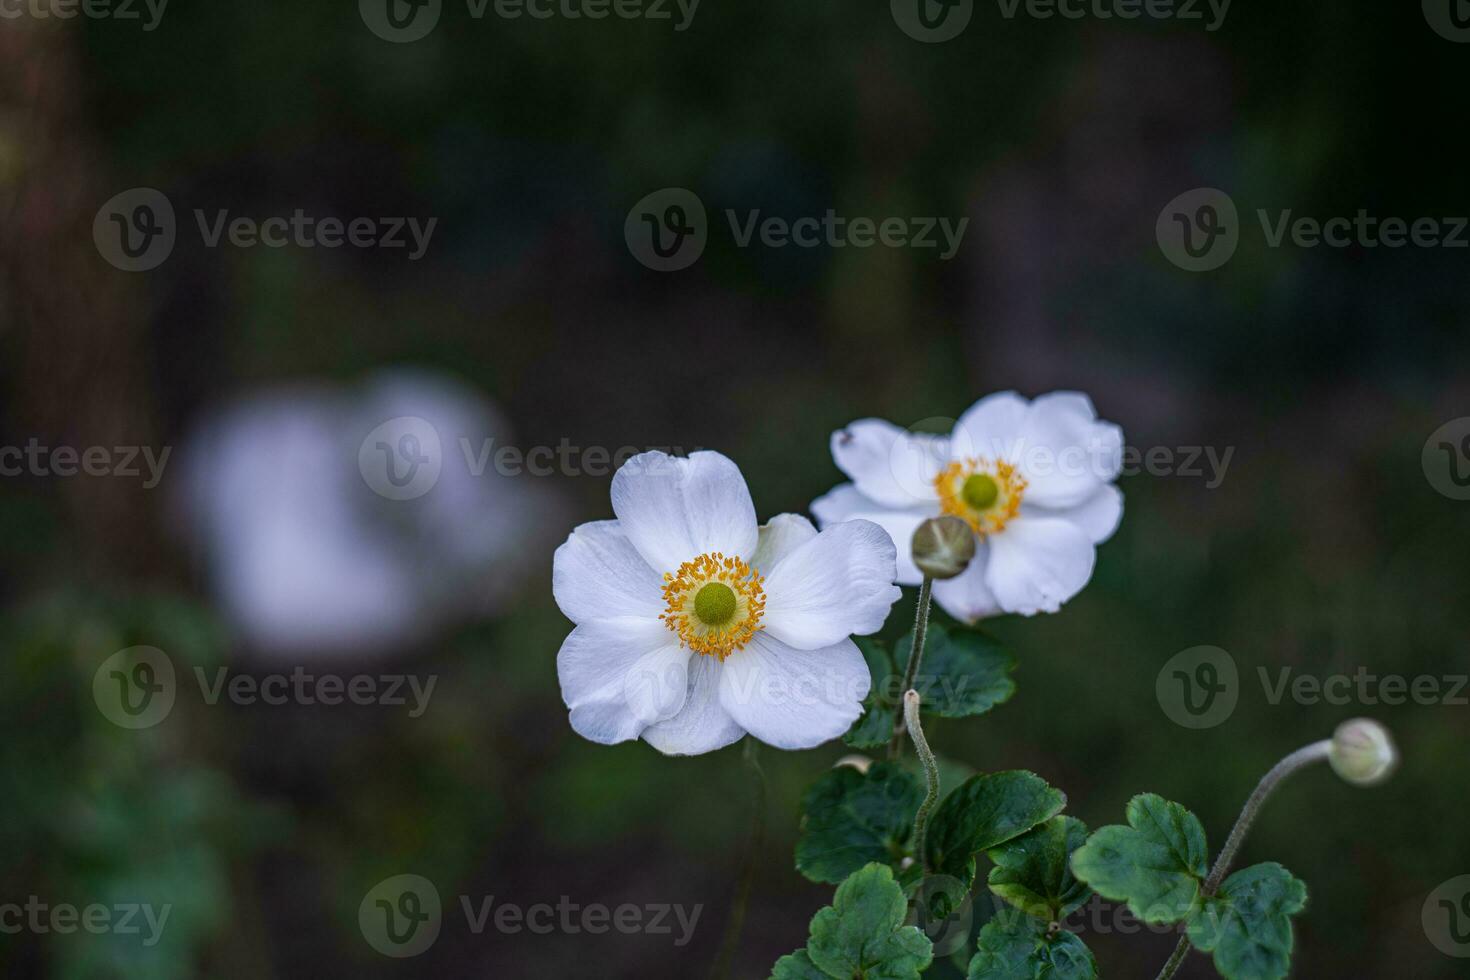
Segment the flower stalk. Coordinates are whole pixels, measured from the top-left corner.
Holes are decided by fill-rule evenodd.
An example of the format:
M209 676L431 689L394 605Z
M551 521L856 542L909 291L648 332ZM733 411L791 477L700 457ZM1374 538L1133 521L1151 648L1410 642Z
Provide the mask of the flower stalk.
M927 875L928 870L925 847L927 827L931 813L938 800L940 789L940 780L937 761L924 736L920 719L921 698L917 691L910 689L904 694L903 705L907 728L913 739L916 752L924 770L927 790L926 795L916 814L914 828L914 856Z
M919 591L912 645L901 689L906 692L913 691L923 653L931 607L933 578L926 575L923 579ZM901 755L906 722L906 704L901 702L896 713L894 733L889 748L889 759L896 759Z
M759 741L748 735L743 743L742 756L745 765L752 771L755 801L750 841L729 918L726 925L719 952L710 974L711 980L728 980L738 948L759 857L764 848L764 823L766 807L766 780L758 758Z
M1328 759L1333 745L1332 740L1323 740L1309 745L1290 754L1275 765L1262 779L1247 801L1235 823L1201 890L1203 898L1212 897L1228 872L1245 838L1265 801L1282 781L1294 773L1308 766ZM1157 980L1169 980L1175 975L1187 956L1191 946L1187 933L1181 937L1173 953L1158 975Z

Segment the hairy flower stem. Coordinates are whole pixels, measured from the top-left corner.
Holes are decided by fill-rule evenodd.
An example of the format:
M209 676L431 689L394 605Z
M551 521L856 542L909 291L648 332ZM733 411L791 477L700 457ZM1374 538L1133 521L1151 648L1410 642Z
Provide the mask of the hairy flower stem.
M927 788L926 795L916 814L913 835L915 857L924 871L928 872L925 847L927 827L931 813L938 800L940 789L940 779L936 759L925 738L920 721L920 710L921 700L917 691L910 689L904 694L903 705L907 729L912 736L917 754L924 770Z
M933 579L926 575L922 581L918 597L913 641L901 690L905 692L913 690L920 662L923 655L931 606ZM906 710L901 702L896 713L894 731L889 747L889 759L897 759L901 755L904 735Z
M1285 778L1307 766L1327 759L1332 746L1331 740L1324 740L1309 745L1290 754L1275 765L1262 779L1247 801L1215 862L1201 891L1202 896L1208 898L1213 896L1228 872L1240 847L1266 799ZM1157 980L1170 980L1182 964L1191 946L1187 934L1182 936L1172 955L1158 975Z
M766 805L766 780L758 759L758 742L753 736L746 736L742 753L743 760L753 773L755 803L749 847L744 860L738 885L717 958L710 973L711 980L728 980L738 948L758 860L764 847L764 828Z

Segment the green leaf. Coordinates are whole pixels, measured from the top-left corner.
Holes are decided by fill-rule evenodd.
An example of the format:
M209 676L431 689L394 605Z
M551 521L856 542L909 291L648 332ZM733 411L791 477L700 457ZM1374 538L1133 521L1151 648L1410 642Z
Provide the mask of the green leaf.
M812 962L805 948L778 959L773 969L770 980L830 980L829 975L817 968Z
M803 801L803 830L796 846L796 868L810 880L835 884L872 861L896 866L906 854L915 815L925 792L918 777L895 763L880 762L872 764L865 775L849 765L837 767L824 774L808 791Z
M1003 910L980 931L977 953L969 964L968 980L1096 980L1097 970L1092 953L1078 936L1064 930L1050 932L1046 923L1032 917Z
M1065 795L1028 771L1016 770L974 776L950 792L935 810L927 835L928 865L936 873L950 875L967 883L972 882L975 874L974 854L993 848L1025 833L1060 812L1066 804Z
M1009 675L1015 668L1015 660L996 639L978 630L963 628L948 629L938 623L931 622L926 634L924 655L914 685L920 694L923 709L939 717L956 718L979 715L1008 700L1015 693L1015 684ZM906 669L914 635L910 630L897 644L898 655Z
M1101 828L1072 856L1073 873L1104 897L1116 901L1125 901L1133 914L1148 923L1165 924L1181 921L1197 907L1203 880L1207 873L1207 849L1204 831L1199 821L1187 808L1151 793L1134 797L1126 807L1129 826L1113 825Z
M890 867L873 863L853 874L837 888L832 906L820 910L811 921L807 953L811 963L831 977L846 980L915 980L932 961L932 944L919 928L903 925L908 907L902 890L895 881Z
M1294 941L1290 917L1304 909L1307 896L1306 886L1276 862L1255 865L1232 874L1189 920L1188 931L1190 942L1203 952L1213 952L1216 970L1228 980L1280 980L1288 973Z
M863 701L864 712L843 737L845 743L853 748L872 749L886 745L893 736L897 705L885 697L898 683L891 653L885 643L873 637L855 637L854 641L867 661L872 681L869 696Z
M1087 828L1081 820L1067 816L1056 816L1020 837L987 852L995 866L987 877L990 890L1017 908L1046 922L1059 921L1069 913L1082 905L1090 891L1087 885L1074 877L1070 865L1071 855L1087 840Z

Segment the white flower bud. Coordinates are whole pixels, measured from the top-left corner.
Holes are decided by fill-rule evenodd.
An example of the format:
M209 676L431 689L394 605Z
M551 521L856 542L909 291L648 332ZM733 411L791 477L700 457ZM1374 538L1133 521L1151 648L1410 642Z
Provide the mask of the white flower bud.
M923 521L915 531L911 544L913 560L921 572L932 579L943 580L954 578L964 571L974 556L976 548L975 532L965 521L955 517L942 517Z
M1386 728L1374 720L1359 718L1346 721L1338 727L1332 739L1329 760L1334 771L1347 782L1360 786L1371 786L1385 781L1397 766L1398 752Z

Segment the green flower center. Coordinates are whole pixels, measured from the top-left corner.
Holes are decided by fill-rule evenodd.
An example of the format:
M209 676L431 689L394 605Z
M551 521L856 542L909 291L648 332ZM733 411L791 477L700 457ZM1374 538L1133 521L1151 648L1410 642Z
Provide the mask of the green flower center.
M995 503L999 494L998 484L992 476L982 473L977 473L970 476L964 481L960 494L965 503L976 511L984 511Z
M733 618L737 610L737 597L735 591L729 586L719 582L709 582L702 587L695 596L694 605L695 616L706 625L717 626L725 624Z

